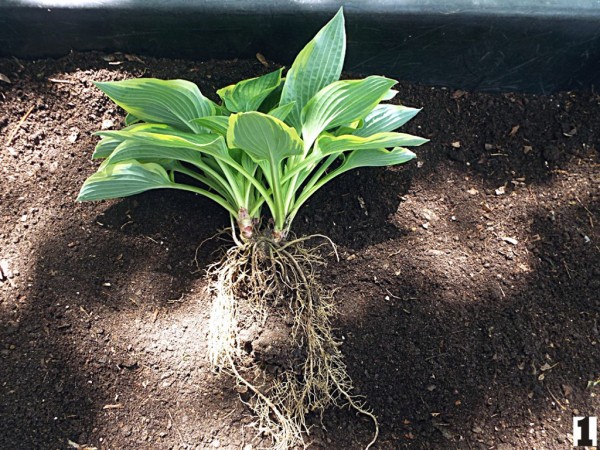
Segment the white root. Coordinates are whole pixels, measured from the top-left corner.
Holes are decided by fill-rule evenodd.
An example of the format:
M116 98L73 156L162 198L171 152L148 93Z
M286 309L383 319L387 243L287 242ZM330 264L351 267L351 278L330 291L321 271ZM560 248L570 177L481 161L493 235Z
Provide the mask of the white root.
M310 432L306 419L307 413L316 412L322 415L325 409L332 405L339 407L348 406L372 419L375 426L374 438L365 448L370 448L377 439L379 431L377 419L352 392L353 386L344 364L339 341L332 335L331 318L334 312L333 298L320 284L314 268L326 263L315 249L304 249L303 244L309 237L278 245L265 237L241 244L229 250L223 260L209 268L213 300L209 338L209 358L214 368L230 373L236 380L253 394L248 404L258 419L258 430L271 436L273 449L281 450L297 446L307 447L303 437ZM283 294L289 305L293 322L291 339L293 345L302 349L305 356L303 363L274 377L262 376L268 382L259 389L253 382L241 374L239 368L244 353L239 338L240 306L244 301L244 311L251 311L256 321L265 322L270 309Z

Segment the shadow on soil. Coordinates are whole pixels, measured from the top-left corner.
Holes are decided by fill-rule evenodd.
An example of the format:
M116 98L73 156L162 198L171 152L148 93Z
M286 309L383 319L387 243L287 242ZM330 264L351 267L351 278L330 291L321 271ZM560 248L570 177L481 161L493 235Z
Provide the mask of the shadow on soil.
M452 444L471 449L471 443L504 441L518 446L519 435L533 422L538 433L543 423L570 413L569 406L557 403L553 397L567 397L583 411L590 403L585 387L588 380L597 377L597 354L599 273L597 250L561 224L586 217L586 210L576 205L555 212L565 220L550 224L544 212L533 218L531 234L541 237L532 249L532 271L500 282L493 273L477 290L477 302L461 301L461 291L453 292L431 272L413 263L419 256L405 238L409 231L395 226L390 219L410 192L418 170L420 179L441 182L447 174L446 159L463 176L474 177L489 191L505 185L510 193L511 181L526 173L533 174L528 183L544 184L553 178L546 160L559 164L568 155L587 151L581 144L593 141L594 135L579 128L549 108L547 116L532 117L525 106L516 102L504 121L489 127L487 112L469 104L468 96L457 98L456 110L446 109L448 92L437 90L451 130L459 120L471 123L464 128L490 130L488 135L430 134L428 122L445 119L421 114L403 131L428 137L437 143L419 150L424 165L417 170L416 164L398 169L362 169L340 178L313 197L296 222L298 234L324 233L342 247L358 253L393 247L404 270L400 278L358 260L354 263L332 264L323 278L341 287L338 296L344 315L338 325L350 374L381 420L382 433L379 448L444 448ZM10 347L3 351L0 379L21 380L16 386L2 386L0 448L14 448L16 441L24 448L65 448L66 439L85 444L104 405L116 402L104 388L119 377L117 365L108 365L109 340L95 316L178 308L177 300L202 276L192 261L198 245L213 234L217 226L229 226L226 215L208 202L189 195L170 192L157 192L115 202L80 223L61 223L40 235L29 287L16 301L26 303L18 322L9 321L0 328L0 340ZM365 421L360 430L352 428L358 422L346 412L331 411L326 412L327 436L333 444L322 443L321 448L358 448L369 441L370 424ZM210 241L198 252L200 269L213 260L219 242ZM36 403L20 402L20 394L35 390ZM85 347L98 349L85 358L76 346L88 340ZM418 106L411 98L420 94L406 89L405 103ZM550 146L543 147L549 129L554 129ZM598 203L584 205L598 217ZM500 103L490 95L486 111ZM147 75L168 77L168 69ZM456 232L467 236L473 229L466 227ZM206 81L201 90L209 93L213 87ZM384 300L390 289L398 298ZM73 71L80 67L75 62L64 70ZM236 80L213 80L216 85ZM388 252L373 257L385 260ZM237 401L234 391L225 394ZM520 156L509 159L503 153Z
M403 196L408 193L412 178L410 173L403 168L392 170L377 168L365 168L340 176L325 188L315 194L308 202L294 222L294 228L299 235L323 234L331 238L335 244L359 250L364 247L400 237L407 232L390 223L390 218L397 210Z
M337 297L345 316L338 325L345 342L343 349L351 376L379 417L382 431L378 448L476 448L503 443L522 449L520 437L533 433L549 448L563 448L568 445L565 433L555 429L571 430L570 419L576 404L581 414L593 412L593 401L586 387L588 381L598 377L598 322L600 318L598 248L572 232L578 222L587 221L589 211L599 213L598 202L556 210L558 221L551 222L544 211L534 218L531 233L540 237L531 250L532 271L515 277L508 273L500 281L492 269L488 280L475 293L476 301L467 300L468 293L452 293L428 272L420 271L413 261L421 258L399 238L393 244L402 251L400 259L404 274L397 278L373 262L374 269L365 271L364 262L352 270L353 263L342 263L334 283L340 287ZM326 436L332 443L344 443L339 448L358 448L368 442L370 425L366 420L360 434L350 428L342 413L331 413L325 422L329 430ZM348 311L343 300L360 305L357 311ZM436 265L435 258L430 258L429 264Z
M590 267L597 271L597 251L542 215L535 217L531 232L541 237L532 250L534 271L500 283L490 275L489 284L481 286L482 296L474 303L448 300L443 284L411 263L413 248L404 248L399 257L406 269L401 279L358 265L364 284L345 261L325 275L341 286L338 301L358 297L362 310L345 312L338 329L345 338L344 351L352 378L380 418L382 433L379 447L443 448L450 443L460 445L486 439L486 434L506 442L515 442L514 429L559 415L560 406L551 399L569 386L571 398L581 404L588 404L582 370L592 377L598 316L597 282L590 284ZM6 358L1 370L3 378L14 379L10 372L22 374L22 383L7 393L7 408L2 413L4 426L13 430L13 441L31 445L64 446L67 438L82 443L94 427L96 411L113 401L102 390L102 380L115 377L116 368L103 369L109 373L87 373L79 368L86 365L74 347L87 331L101 343L103 330L97 329L91 311L120 313L137 308L164 308L167 300L179 298L199 276L191 260L198 244L211 236L215 223L226 224L226 216L210 204L190 196L171 193L154 193L117 202L82 227L74 226L61 230L45 230L49 237L38 246L36 269L26 300L31 306L20 318L20 327L9 324L1 330L3 341L24 343ZM411 178L391 171L374 170L341 179L333 190L318 197L300 218L311 232L328 234L345 248L364 249L392 240L397 251L405 247L402 231L389 224L388 216L396 210L399 198L407 192ZM367 443L370 424L365 422L361 430L349 430L347 413L329 411L326 417L327 437L341 448L358 448L358 441L348 441L348 435ZM319 201L338 201L340 220L338 228L329 228L319 214ZM598 211L598 203L556 211L565 220L582 220L587 210ZM19 403L19 391L35 388L39 401L36 405ZM211 241L199 252L202 267L219 244ZM356 195L372 206L367 216ZM382 300L391 288L400 299ZM353 195L338 194L353 185ZM90 241L90 233L104 236ZM341 228L352 223L353 232ZM542 372L545 363L553 367Z
M212 235L216 223L224 223L226 216L212 206L194 196L161 192L116 202L82 227L77 223L45 230L36 249L37 260L27 288L27 296L17 300L26 304L17 321L9 321L0 328L0 342L15 346L5 352L0 370L0 380L22 380L15 386L2 386L5 391L0 411L3 432L0 441L0 448L14 448L16 442L23 448L68 448L67 439L83 445L94 427L95 419L104 406L117 403L104 389L118 381L120 371L125 370L113 356L110 347L114 344L109 330L103 329L102 324L109 315L128 315L136 310L151 311L178 308L178 300L202 274L198 272L193 260L197 245ZM215 258L209 253L217 248L217 243L209 242L197 253L200 267ZM37 399L36 403L26 403L19 400L21 392L29 391L23 398L32 398L32 388ZM89 354L82 353L81 348L94 348Z
M380 418L382 433L380 445L439 448L485 440L486 433L506 442L515 442L514 429L560 415L560 407L551 399L570 385L572 399L584 404L588 402L581 368L589 367L590 380L594 374L592 338L597 339L598 306L597 284L590 283L588 272L597 263L597 251L542 214L534 219L531 232L541 237L532 250L534 271L502 282L491 276L478 302L450 301L443 284L411 263L413 249L405 248L398 257L406 269L401 279L392 279L388 273L358 265L364 284L345 262L331 269L337 285L343 286L337 300L360 298L361 310L338 325L345 338L344 351L352 378ZM10 407L3 412L5 424L13 429L21 442L36 446L42 440L50 446L64 445L67 438L81 443L94 426L95 412L112 401L92 379L116 377L115 373L84 373L78 368L85 363L73 348L86 330L102 343L102 334L86 311L124 312L141 306L130 297L144 302L143 308L167 307L166 300L178 298L198 277L190 260L198 243L211 236L216 221L225 224L227 218L211 205L185 195L158 193L114 203L84 229L74 226L64 230L47 230L51 238L39 244L36 271L26 300L32 307L20 319L20 327L8 326L1 331L5 342L25 342L2 367L2 371L23 373L23 383L8 393ZM398 190L386 190L388 198L357 227L353 217L365 213L358 204L346 219L374 247L384 242L378 225L391 227L385 220L406 188L406 182L397 182ZM368 443L369 423L349 433L346 413L329 411L326 417L329 440L358 449L359 441L347 441L350 435ZM582 220L587 210L598 211L598 203L556 211L564 222ZM376 170L374 191L364 196L374 202L378 187L389 186L394 174ZM35 405L18 403L19 390L34 388L40 401ZM405 245L400 229L385 236L400 251ZM219 246L213 241L201 249L200 261L212 260L210 253ZM87 243L90 233L103 233L103 239ZM403 299L383 299L390 290ZM339 183L357 186L356 180L349 177ZM356 249L354 237L341 245ZM304 217L319 217L313 206ZM311 231L325 233L329 230L319 225ZM481 429L479 422L499 430ZM358 185L372 179L370 173ZM545 363L553 367L542 372Z

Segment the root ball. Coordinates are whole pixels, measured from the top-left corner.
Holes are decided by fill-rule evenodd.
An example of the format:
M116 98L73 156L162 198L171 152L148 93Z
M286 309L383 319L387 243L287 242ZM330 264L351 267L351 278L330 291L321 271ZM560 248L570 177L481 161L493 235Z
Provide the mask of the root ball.
M322 245L308 248L304 245L311 237L303 238L284 243L277 243L266 237L253 237L253 239L231 248L219 262L209 267L210 292L213 298L209 336L209 358L214 368L231 374L242 387L252 393L246 403L257 417L258 431L270 435L274 449L287 449L296 445L305 446L304 438L310 431L306 419L307 414L315 412L321 416L326 408L332 405L339 407L348 406L371 418L375 425L375 435L368 448L375 442L378 434L377 419L352 392L352 383L344 364L339 342L333 334L331 324L334 306L332 293L320 284L317 268L326 264L321 252Z

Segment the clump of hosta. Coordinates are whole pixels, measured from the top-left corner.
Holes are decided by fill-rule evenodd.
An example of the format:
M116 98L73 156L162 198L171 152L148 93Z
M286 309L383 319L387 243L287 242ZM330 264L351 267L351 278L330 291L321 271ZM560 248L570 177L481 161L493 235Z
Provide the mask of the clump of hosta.
M127 113L126 127L117 131L104 131L92 157L104 159L97 172L84 182L78 200L98 200L124 197L154 189L169 188L193 192L210 198L229 211L234 246L209 272L214 300L210 337L210 357L215 367L226 370L254 394L251 406L259 418L259 430L272 435L275 447L282 448L303 443L303 435L309 431L304 418L309 411L323 411L329 404L348 405L374 418L351 394L352 387L329 323L333 309L331 295L320 285L316 268L324 262L315 250L305 246L307 238L289 240L291 226L302 205L318 190L339 175L358 167L399 165L416 157L407 147L421 145L428 140L395 131L418 113L418 109L384 103L398 93L392 89L396 81L379 75L357 80L339 80L347 47L342 9L303 49L283 78L283 69L219 89L220 105L205 97L194 83L182 80L135 79L95 84ZM294 324L290 339L307 354L303 364L272 379L269 387L258 389L236 363L244 356L239 337L240 328L239 303L244 301L261 321L282 298L287 302Z

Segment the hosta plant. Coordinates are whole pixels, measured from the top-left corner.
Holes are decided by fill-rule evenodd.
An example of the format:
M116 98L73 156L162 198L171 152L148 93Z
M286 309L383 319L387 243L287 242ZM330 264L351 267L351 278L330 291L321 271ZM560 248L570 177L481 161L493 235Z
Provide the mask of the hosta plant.
M191 81L144 78L113 82L99 82L95 85L127 112L126 127L117 131L102 131L92 158L104 159L97 172L86 180L79 195L80 201L110 199L138 194L147 190L168 188L188 191L210 198L229 212L234 246L209 272L214 300L210 336L211 360L215 366L228 371L255 394L251 405L258 417L260 430L271 434L275 447L283 448L303 442L303 434L309 431L304 415L311 411L321 411L330 404L347 404L374 418L351 394L351 384L328 322L332 311L331 297L321 286L314 268L324 262L315 250L305 246L307 238L289 239L292 224L301 207L317 191L339 175L358 167L399 165L416 157L408 148L426 143L426 139L394 131L416 115L419 109L385 103L396 95L394 80L379 75L362 79L339 80L347 47L342 10L303 48L284 77L282 69L217 90L220 103L207 99ZM240 374L238 361L245 356L240 343L239 302L246 302L262 321L282 297L289 305L294 319L291 337L294 345L302 347L306 357L296 370L287 370L270 380L269 388L258 389L247 374Z

